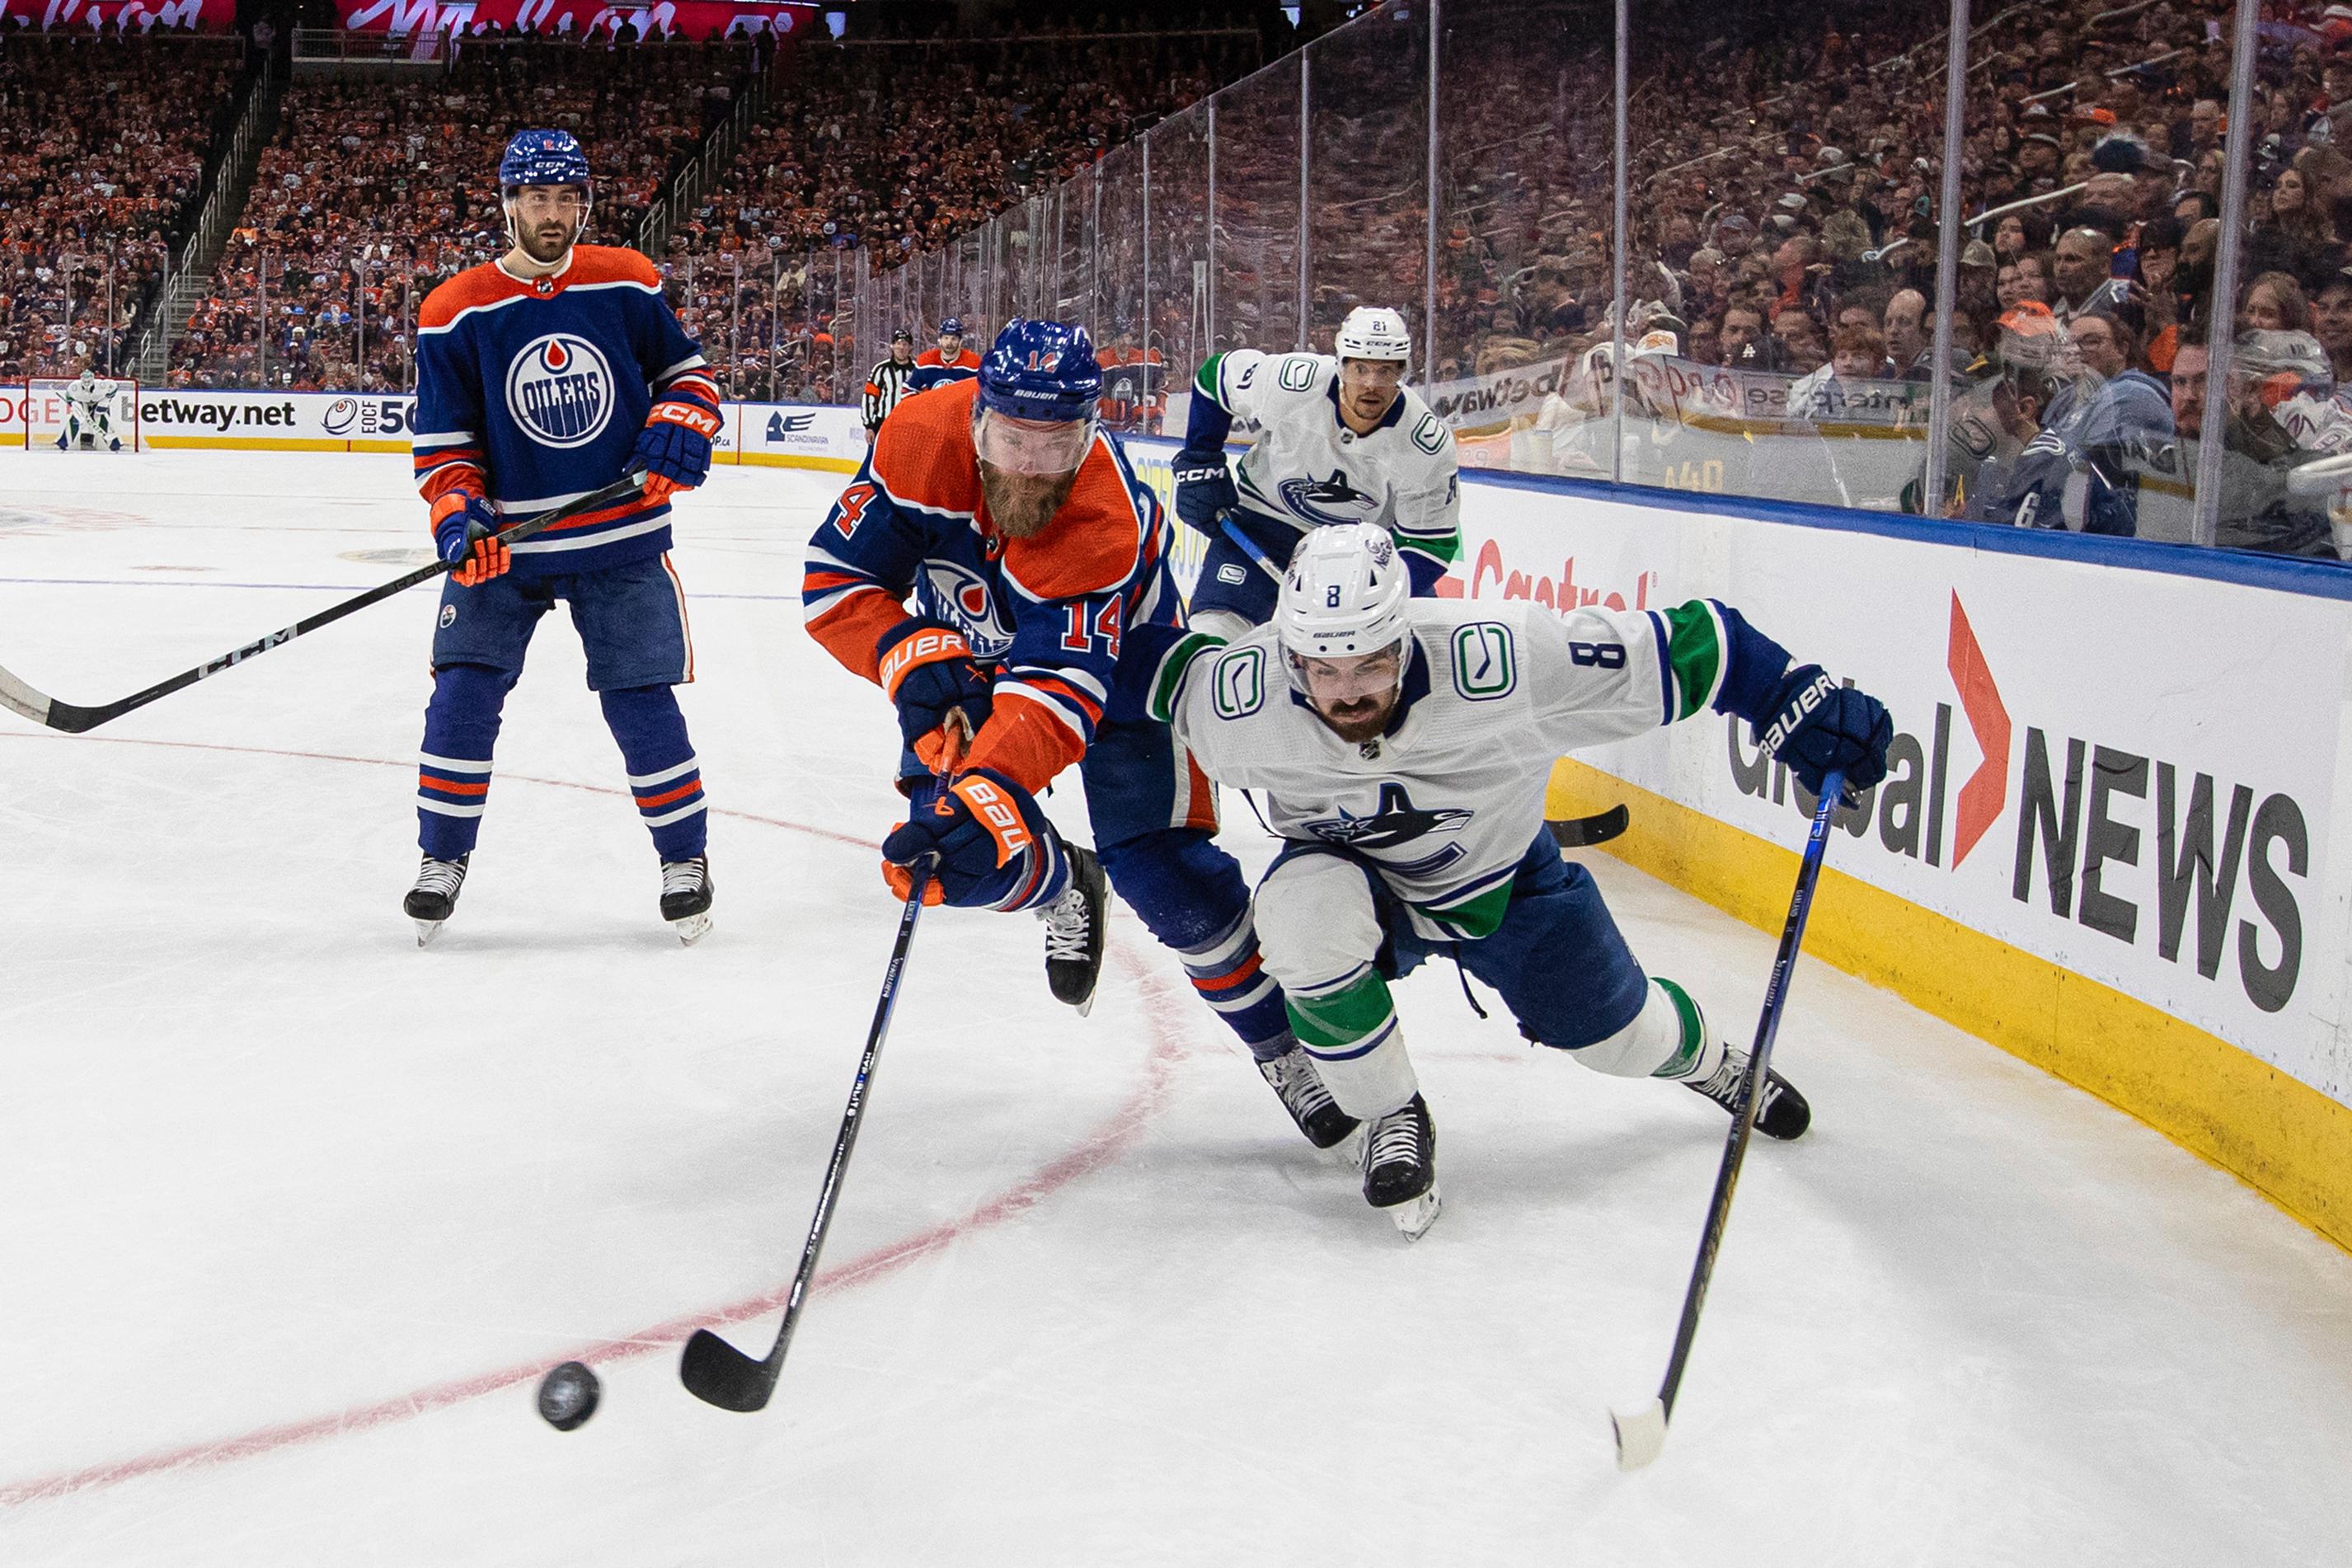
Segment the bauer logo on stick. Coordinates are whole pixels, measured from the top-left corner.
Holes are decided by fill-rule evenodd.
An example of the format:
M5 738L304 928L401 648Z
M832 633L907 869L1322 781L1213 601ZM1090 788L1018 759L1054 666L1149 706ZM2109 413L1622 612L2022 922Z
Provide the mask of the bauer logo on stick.
M604 354L593 342L573 333L546 333L529 343L513 362L507 377L506 395L509 414L522 429L542 444L561 448L579 447L594 440L608 425L615 402L613 372Z

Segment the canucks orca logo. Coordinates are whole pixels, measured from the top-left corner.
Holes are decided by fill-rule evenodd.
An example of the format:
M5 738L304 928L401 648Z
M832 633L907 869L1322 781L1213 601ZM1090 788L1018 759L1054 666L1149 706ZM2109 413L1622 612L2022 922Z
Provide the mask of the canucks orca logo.
M1309 821L1303 826L1326 842L1360 850L1375 851L1398 847L1433 833L1449 832L1460 828L1473 817L1474 811L1458 808L1422 809L1414 805L1402 782L1382 783L1377 805L1370 815L1357 816L1341 806L1338 817ZM1458 858L1458 846L1452 847Z
M967 568L952 563L934 560L925 563L924 569L931 614L960 630L970 644L975 658L985 660L1003 658L1013 645L1013 632L999 614L987 581Z
M1297 478L1283 480L1278 488L1282 501L1296 514L1316 523L1335 524L1361 521L1354 511L1325 510L1325 507L1371 507L1375 498L1352 488L1343 469L1336 468L1328 479Z
M562 448L580 447L594 440L609 425L615 402L615 384L609 363L594 343L576 334L555 331L532 340L513 360L505 383L509 413L523 431L543 445Z

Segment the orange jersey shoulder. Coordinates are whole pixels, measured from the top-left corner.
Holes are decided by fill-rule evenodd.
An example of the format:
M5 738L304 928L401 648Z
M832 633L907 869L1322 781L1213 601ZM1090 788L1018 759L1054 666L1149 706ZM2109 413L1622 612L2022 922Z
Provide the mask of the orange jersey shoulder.
M654 288L661 287L661 278L651 261L639 252L630 247L581 245L573 249L572 264L565 274L566 284L587 284L621 281L633 282Z
M1067 499L1046 527L1032 537L1007 541L1003 559L1005 571L1029 595L1041 600L1074 597L1107 590L1125 582L1135 574L1143 547L1145 522L1106 438L1097 434Z
M982 491L971 431L971 415L978 390L975 383L958 383L902 400L882 424L871 458L871 473L894 500L934 510L977 517L982 510Z
M430 291L420 309L416 323L422 330L444 327L467 310L492 304L523 291L525 286L491 262L464 269Z

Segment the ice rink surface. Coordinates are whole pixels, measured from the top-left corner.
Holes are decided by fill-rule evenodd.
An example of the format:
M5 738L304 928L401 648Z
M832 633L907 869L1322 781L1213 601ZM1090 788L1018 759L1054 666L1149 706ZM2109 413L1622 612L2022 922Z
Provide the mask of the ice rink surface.
M2344 1560L2352 1521L2352 1258L2149 1130L1889 995L1814 963L1801 967L1778 1060L1816 1106L1811 1136L1752 1151L1670 1443L1649 1472L1615 1471L1606 1411L1654 1391L1725 1135L1721 1113L1674 1086L1605 1079L1473 1016L1438 964L1402 988L1402 1017L1437 1121L1444 1217L1412 1247L1293 1131L1250 1065L1123 910L1095 1016L1080 1021L1045 992L1034 921L945 910L926 917L826 1261L774 1404L751 1418L700 1405L675 1380L678 1343L702 1322L765 1348L841 1112L896 919L869 848L894 819L888 709L799 629L798 548L837 479L728 468L683 504L676 560L689 592L700 679L682 694L714 805L715 933L685 951L656 918L657 873L565 623L551 616L510 704L484 834L457 920L423 952L397 904L415 870L413 797L434 597L417 591L80 738L0 721L0 1565L1360 1563L2299 1564ZM423 561L424 522L401 458L160 452L131 458L0 456L0 663L68 701L116 698ZM1728 1037L1750 1033L1772 942L1602 856L1592 861L1639 955L1692 987ZM572 1354L600 1369L603 1409L570 1436L533 1414L538 1375ZM1225 838L1255 870L1268 845L1237 803Z

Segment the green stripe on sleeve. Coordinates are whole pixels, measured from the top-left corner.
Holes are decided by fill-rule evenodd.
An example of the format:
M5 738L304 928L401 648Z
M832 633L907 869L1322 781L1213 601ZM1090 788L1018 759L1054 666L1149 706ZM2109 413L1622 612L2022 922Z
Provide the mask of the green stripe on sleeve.
M1150 716L1158 722L1171 722L1178 693L1184 676L1194 658L1211 648L1223 646L1223 639L1202 633L1192 633L1173 645L1162 660L1155 678L1148 707Z
M1661 612L1669 628L1668 660L1676 689L1672 695L1675 718L1686 719L1700 711L1718 690L1723 672L1723 646L1719 624L1711 606L1702 600L1694 600Z
M1440 563L1448 564L1460 559L1462 554L1461 537L1458 529L1442 533L1399 533L1395 540L1400 550L1414 552Z
M1219 353L1209 356L1200 366L1195 377L1195 389L1201 395L1206 396L1222 407L1227 407L1221 395L1222 368L1226 354Z

